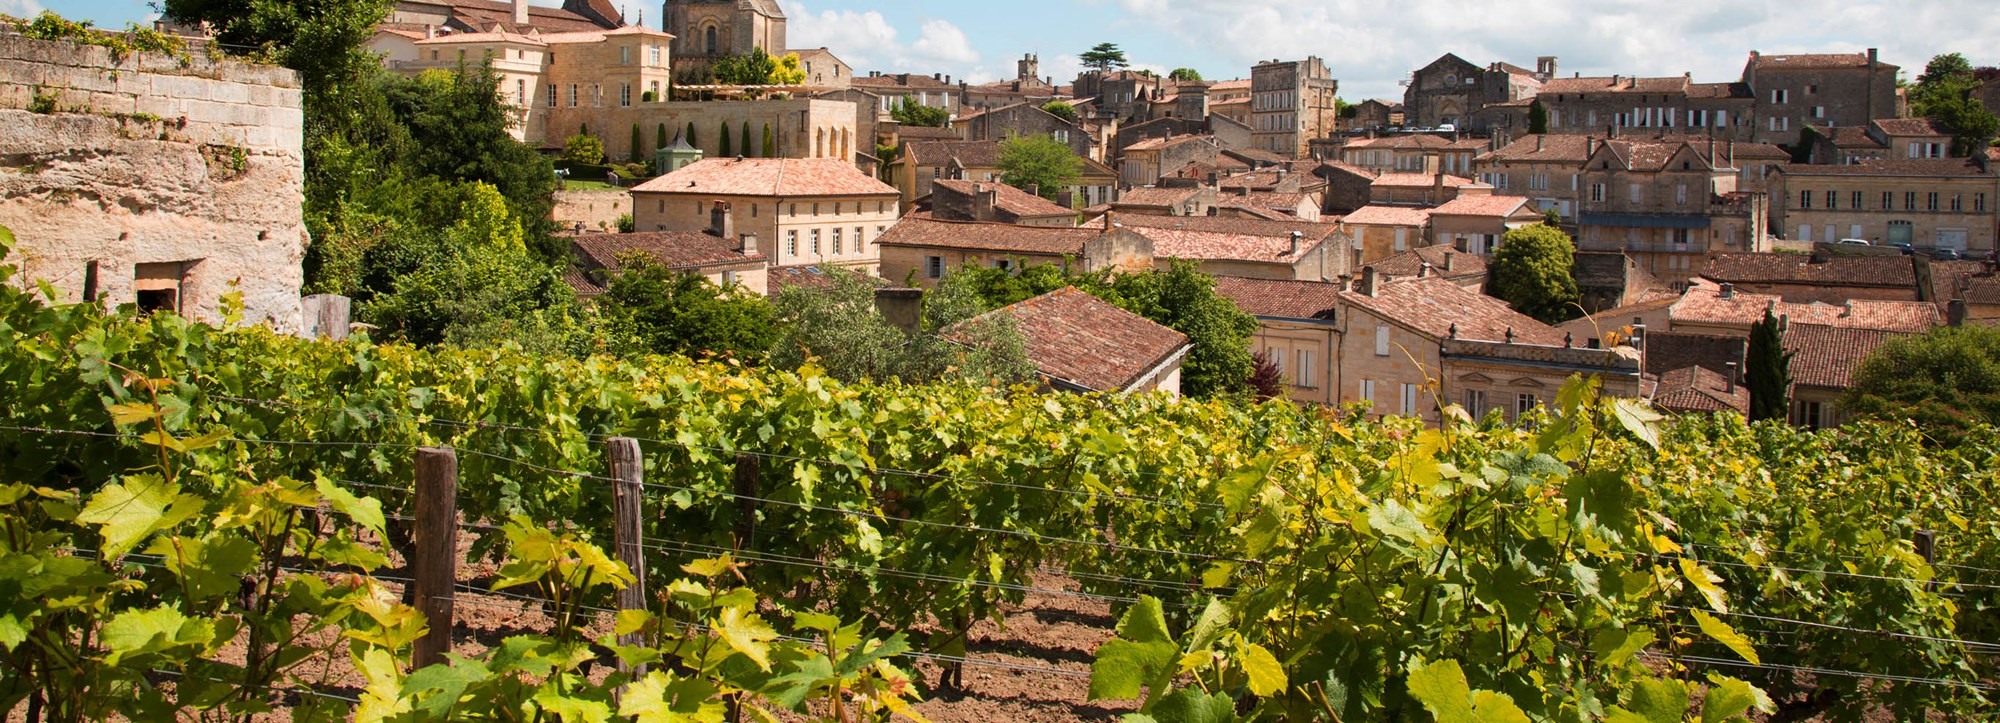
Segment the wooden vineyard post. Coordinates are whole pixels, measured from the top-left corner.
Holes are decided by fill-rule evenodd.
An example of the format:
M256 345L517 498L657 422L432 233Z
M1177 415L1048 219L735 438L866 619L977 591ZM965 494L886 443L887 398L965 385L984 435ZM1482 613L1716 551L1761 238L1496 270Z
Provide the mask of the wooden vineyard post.
M740 453L736 457L734 472L734 492L736 496L737 520L734 531L737 548L742 551L754 551L756 499L758 495L758 479L760 472L760 458L752 454Z
M642 518L643 483L643 460L637 440L619 437L607 440L607 454L610 476L614 478L615 556L627 566L634 579L631 585L617 593L619 610L648 610L646 564L644 558ZM622 645L639 645L644 642L641 632L619 635L618 643ZM643 665L632 671L636 675L643 675L646 669ZM621 659L619 666L622 671L626 667Z
M456 545L458 528L456 505L458 466L454 449L427 446L417 451L416 460L414 555L410 562L412 570L415 608L424 615L428 626L427 632L413 644L413 669L445 662L445 653L451 649L454 620L453 590L457 563Z
M1932 530L1916 530L1913 535L1913 543L1916 553L1926 561L1927 565L1934 564L1935 552L1936 532ZM1936 590L1936 583L1934 579L1927 587L1932 590Z

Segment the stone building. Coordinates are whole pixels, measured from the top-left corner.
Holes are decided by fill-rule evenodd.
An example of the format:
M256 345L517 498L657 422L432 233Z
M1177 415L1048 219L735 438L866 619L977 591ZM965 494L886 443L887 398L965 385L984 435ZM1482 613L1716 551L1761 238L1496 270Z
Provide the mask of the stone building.
M875 244L898 219L897 190L860 172L852 163L830 159L706 159L632 188L634 221L638 231L710 232L727 240L749 234L760 240L764 258L774 267L829 262L873 271L881 257Z
M954 118L962 113L965 94L963 84L953 85L951 77L941 74L926 75L907 73L889 74L872 71L866 76L854 78L851 87L869 92L878 98L880 112L887 114L906 99L916 105L943 109Z
M1322 60L1314 55L1303 60L1263 62L1253 67L1251 77L1252 95L1250 124L1253 134L1252 147L1277 153L1290 158L1298 158L1307 156L1310 140L1332 135L1337 127L1338 117L1336 105L1337 83Z
M1790 423L1806 429L1831 429L1849 422L1852 416L1840 404L1840 399L1852 385L1853 373L1867 357L1888 341L1909 335L1903 332L1869 329L1846 328L1805 323L1787 322L1783 329L1783 346L1791 353L1790 374L1792 383Z
M933 182L929 208L933 218L952 221L994 222L1028 226L1061 227L1076 227L1078 218L1077 211L1050 202L1031 192L1000 183L940 179Z
M1175 216L1209 216L1220 200L1218 191L1215 187L1191 181L1177 181L1162 185L1136 188L1125 191L1118 200L1110 204L1111 211L1129 214Z
M1377 205L1366 206L1340 217L1337 222L1352 237L1347 268L1358 268L1418 248L1430 245L1431 210L1423 208Z
M1351 139L1339 147L1339 160L1349 164L1382 173L1397 172L1441 172L1463 176L1473 174L1474 158L1487 150L1484 141L1473 139L1453 139L1431 134L1399 134L1386 136Z
M577 132L573 118L604 107L627 109L662 100L671 83L670 37L661 32L636 26L548 33L530 27L527 34L503 31L436 33L413 38L414 32L387 26L378 30L369 44L389 70L412 75L431 70L452 71L485 63L498 75L499 95L518 112L518 122L510 131L518 138L534 145L560 141Z
M1213 136L1181 135L1142 140L1124 148L1121 156L1119 179L1123 185L1130 187L1155 185L1163 178L1192 163L1215 164L1221 152Z
M1850 299L1840 304L1787 302L1777 295L1738 291L1732 285L1698 278L1668 308L1666 329L1671 332L1741 337L1749 337L1751 326L1764 319L1767 313L1790 322L1859 329L1870 329L1909 333L1921 333L1944 323L1945 319L1935 303Z
M1841 304L1857 299L1884 301L1918 301L1924 299L1924 290L1919 282L1919 269L1928 258L1898 254L1835 255L1822 251L1811 255L1788 253L1717 253L1708 259L1701 277L1711 281L1730 284L1737 292L1774 295L1787 302Z
M1326 187L1323 198L1322 216L1337 216L1350 213L1370 203L1373 182L1381 176L1380 172L1339 161L1324 162L1311 172L1325 181Z
M964 92L964 105L970 109L990 109L1024 103L1038 107L1057 98L1057 90L1050 80L1039 75L1039 60L1037 55L1029 54L1017 62L1017 74L1014 79L997 81L967 87Z
M377 28L413 32L420 38L440 32L528 34L532 32L547 33L612 30L627 24L618 6L609 0L565 0L557 7L531 4L526 0L394 0L387 17Z
M691 124L695 131L692 145L709 158L762 157L764 129L770 130L774 158L855 160L858 155L871 150L868 140L857 131L855 103L811 98L636 103L629 107L615 105L564 107L549 112L549 136L539 141L542 148L559 149L567 137L581 131L600 138L611 161L653 157L662 128L671 139L677 131L683 135ZM640 146L633 149L630 130L638 126ZM731 144L726 153L722 145L725 126Z
M1377 99L1369 99L1353 106L1353 116L1344 120L1342 128L1348 130L1378 130L1387 128L1393 125L1391 111L1392 103Z
M665 0L663 29L673 36L672 55L685 67L704 66L724 57L749 55L760 49L775 58L787 53L787 18L775 0Z
M581 297L595 297L608 290L613 278L624 270L625 259L635 255L642 256L670 270L699 275L720 287L738 286L747 292L762 296L768 293L767 263L758 246L759 241L753 233L733 238L714 236L725 229L715 228L707 232L667 231L585 234L571 238L571 253L577 264L565 274L565 279Z
M2000 181L1983 155L1969 159L1922 159L1862 160L1850 165L1783 165L1770 178L1774 230L1795 241L1830 241L1853 238L1880 244L1909 244L1918 248L1984 252L1995 250L1996 228L2000 223L1993 205L2000 192Z
M954 122L954 127L962 132L967 141L1003 141L1011 138L1045 136L1070 146L1072 152L1080 158L1095 158L1099 148L1094 138L1079 125L1042 110L1038 104L1021 102L1013 104L973 111Z
M1249 128L1251 121L1251 82L1248 78L1223 81L1211 82L1206 90L1206 99L1211 118L1227 118L1237 124Z
M1879 119L1861 127L1812 125L1813 131L1809 162L1816 165L1851 164L1866 160L1915 159L1935 159L1950 157L1954 135L1939 120L1932 118L1903 118L1899 119Z
M1533 200L1519 196L1497 195L1470 195L1459 197L1429 209L1432 238L1438 243L1481 257L1491 254L1508 231L1543 222L1543 216Z
M214 323L223 319L225 295L241 294L243 319L290 333L301 324L302 263L308 239L303 219L303 118L299 80L293 71L267 65L145 52L119 53L108 48L11 36L0 36L0 194L0 225L12 230L17 243L5 262L18 267L15 284L48 283L58 304L97 299L108 305L135 304L143 310L170 310Z
M1572 275L1576 282L1579 295L1579 304L1587 314L1596 314L1641 303L1661 289L1661 283L1631 258L1622 252L1577 251L1573 255Z
M1162 77L1134 71L1116 71L1112 72L1086 71L1075 78L1073 89L1073 97L1095 109L1101 119L1123 122L1148 120L1153 99L1162 93Z
M1100 392L1122 394L1161 392L1173 397L1180 394L1181 365L1193 347L1186 335L1110 304L1070 286L989 312L941 331L946 338L976 344L976 337L965 334L965 327L987 319L1008 318L1021 337L1024 356L1036 368L1044 383L1053 390L1084 393Z
M1086 227L1131 231L1149 239L1158 268L1167 269L1174 260L1197 261L1203 273L1258 278L1305 280L1326 280L1346 272L1347 266L1340 250L1352 244L1349 235L1334 224L1209 216L1165 216L1111 213L1086 223Z
M809 88L839 90L851 87L853 80L853 68L825 47L813 49L790 49L787 53L799 55L801 61L800 68L806 75L804 83Z
M1026 226L1002 223L949 221L912 216L901 219L879 241L881 257L880 276L898 282L908 279L925 288L932 287L954 270L968 266L1010 268L1049 264L1064 265L1079 271L1116 270L1141 271L1155 267L1152 241L1127 229L1077 228Z
M1877 119L1899 117L1897 78L1900 67L1879 61L1877 50L1872 48L1862 53L1765 55L1751 50L1740 81L1751 91L1757 103L1758 122L1749 140L1785 145L1796 143L1807 124L1839 127L1864 126Z
M1231 299L1239 308L1257 318L1258 328L1251 338L1251 352L1263 356L1277 366L1284 380L1286 397L1302 404L1334 405L1340 402L1334 382L1337 376L1339 328L1337 324L1340 286L1332 282L1259 279L1219 275L1216 279L1216 292Z
M1545 82L1536 98L1548 115L1548 132L1558 134L1605 134L1609 128L1618 128L1621 135L1636 137L1666 134L1698 135L1726 140L1753 140L1756 99L1747 83L1694 83L1689 75L1665 77L1616 76L1557 78Z
M1528 99L1536 95L1544 82L1555 75L1556 57L1539 58L1535 72L1500 61L1481 68L1449 52L1428 65L1413 72L1406 90L1403 104L1406 124L1421 128L1451 125L1458 129L1484 133L1488 129L1479 121L1478 111L1490 105ZM1385 106L1379 111L1386 126L1387 110Z
M1577 248L1592 251L1624 251L1649 272L1674 288L1681 288L1702 270L1702 260L1713 251L1764 251L1769 234L1766 223L1769 200L1764 194L1737 191L1738 170L1727 166L1728 158L1717 157L1718 143L1704 143L1587 139L1587 159L1579 173Z

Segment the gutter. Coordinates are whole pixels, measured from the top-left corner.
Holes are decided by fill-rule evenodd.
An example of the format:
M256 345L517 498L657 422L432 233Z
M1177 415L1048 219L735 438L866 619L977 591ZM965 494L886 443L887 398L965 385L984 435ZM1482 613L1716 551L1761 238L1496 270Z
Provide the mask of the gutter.
M1192 351L1192 342L1183 345L1150 369L1126 385L1120 390L1119 394L1130 394L1134 388L1151 379L1155 379L1169 366L1185 358Z

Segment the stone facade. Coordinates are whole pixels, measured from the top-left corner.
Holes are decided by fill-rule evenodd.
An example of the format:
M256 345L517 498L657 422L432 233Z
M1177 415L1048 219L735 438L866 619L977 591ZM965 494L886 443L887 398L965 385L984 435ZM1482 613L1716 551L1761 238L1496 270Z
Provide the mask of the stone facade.
M792 49L786 52L799 55L801 63L800 68L806 73L805 85L812 88L837 90L851 87L853 80L853 67L824 47L812 49Z
M1758 122L1750 140L1779 144L1794 144L1808 124L1840 127L1868 125L1872 120L1899 117L1896 80L1900 67L1879 61L1877 50L1871 47L1865 53L1825 54L1767 55L1751 50L1741 81L1750 89L1758 105Z
M663 5L665 20L662 27L674 36L672 52L676 59L684 59L703 64L722 57L748 55L758 48L775 57L784 55L787 47L787 18L775 0L666 0Z
M739 238L745 234L755 235L770 266L832 263L874 271L880 255L875 242L897 221L898 207L894 190L864 177L859 179L880 189L872 192L819 193L808 187L769 193L721 193L698 186L674 188L671 174L632 190L635 225L637 231L711 231L724 238ZM728 215L726 226L714 216L719 201ZM676 173L705 168L703 164L728 162L713 159ZM847 166L844 171L860 176L859 171ZM786 163L813 163L808 161L782 161Z
M632 212L631 195L625 190L564 190L555 192L554 219L559 229L571 229L580 224L586 231L616 231L619 218Z
M382 54L385 67L399 73L416 74L431 70L453 71L469 65L489 64L498 77L500 97L517 109L518 122L511 132L529 144L559 147L583 123L604 110L629 110L663 100L671 85L671 56L667 34L634 25L615 29L528 35L498 32L443 34L411 40L393 29L376 32L369 49ZM622 136L604 139L609 144L626 139Z
M1413 73L1404 96L1405 121L1409 125L1425 128L1452 125L1461 130L1483 132L1487 129L1477 112L1489 105L1524 100L1533 96L1540 90L1542 83L1554 75L1556 67L1555 57L1542 57L1535 72L1504 63L1494 63L1482 68L1453 54L1448 53ZM1387 107L1376 110L1387 126Z
M17 283L48 282L63 303L79 301L89 289L108 303L175 309L198 320L220 320L222 296L241 292L244 319L290 332L300 326L301 265L308 239L302 216L303 170L301 92L294 72L276 67L138 52L119 57L107 48L0 36L0 157L9 168L0 175L0 225L12 229L18 245L7 261L21 267ZM38 98L55 105L56 113L28 112Z
M856 104L842 101L796 98L769 100L735 101L636 103L630 107L596 107L560 108L550 114L550 128L564 132L543 142L544 147L559 147L566 137L584 129L602 141L609 159L620 162L632 156L630 128L636 123L641 130L639 154L644 158L653 155L659 127L664 126L670 139L692 123L696 129L693 145L710 158L762 156L762 131L771 128L777 158L834 158L851 162L857 153L873 151L870 142L856 131ZM732 141L729 153L721 153L721 129L726 126ZM752 146L746 149L743 133L746 123L750 130Z
M1095 99L1092 105L1101 119L1124 122L1149 120L1152 100L1162 93L1162 78L1133 71L1119 71L1108 73L1088 71L1077 76L1073 85L1073 97L1080 99Z
M1271 61L1254 66L1251 73L1252 95L1250 126L1253 132L1253 148L1270 151L1291 158L1306 157L1310 140L1333 134L1337 126L1336 96L1338 84L1322 60L1314 56L1298 61Z
M1653 275L1674 288L1684 288L1689 279L1700 273L1705 254L1718 251L1762 251L1767 243L1766 212L1769 198L1760 193L1739 193L1736 188L1737 170L1716 163L1713 144L1606 141L1593 143L1579 176L1577 246L1584 251L1623 251Z
M1187 135L1168 138L1155 138L1141 141L1125 148L1121 159L1119 181L1127 187L1149 186L1193 163L1215 165L1221 152L1213 136L1197 136Z
M2000 197L2000 179L1983 158L1961 159L1861 161L1850 165L1828 166L1781 165L1771 180L1771 193L1775 200L1771 216L1777 231L1790 240L1820 242L1854 237L1880 244L1905 243L1920 248L1947 248L1963 251L1989 252L1996 248L1996 228L2000 228L2000 217L1995 214L1995 199Z
M1003 140L1019 137L1047 136L1070 146L1073 153L1081 158L1096 158L1097 146L1090 134L1078 125L1042 110L1038 105L1023 102L973 113L955 123L955 127L962 129L965 139L973 141Z

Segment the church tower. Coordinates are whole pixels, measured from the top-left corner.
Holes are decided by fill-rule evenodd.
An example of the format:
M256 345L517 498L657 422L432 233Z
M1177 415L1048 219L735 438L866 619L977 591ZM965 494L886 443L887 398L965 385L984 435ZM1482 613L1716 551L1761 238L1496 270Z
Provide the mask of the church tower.
M746 55L759 48L775 58L786 53L786 17L775 0L664 0L663 30L675 36L670 49L675 60L687 59L704 63L727 56Z

